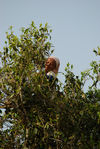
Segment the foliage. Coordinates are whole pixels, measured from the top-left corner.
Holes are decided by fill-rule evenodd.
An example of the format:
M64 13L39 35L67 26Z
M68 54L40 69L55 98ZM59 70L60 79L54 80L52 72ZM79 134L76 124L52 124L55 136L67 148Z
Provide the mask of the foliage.
M0 111L0 149L41 149L91 149L100 149L100 90L98 87L99 81L100 67L100 63L95 61L91 62L91 68L86 71L81 73L81 79L79 76L75 76L72 70L73 66L68 63L65 69L65 75L64 73L65 81L64 85L57 79L50 82L47 78L45 74L44 67L46 58L52 54L52 44L50 43L51 35L50 36L51 30L49 30L47 24L43 27L41 23L38 29L35 25L33 21L28 29L22 28L22 35L18 38L13 32L11 27L9 32L6 33L7 37L7 41L4 43L6 44L1 55L2 66L0 70L0 109L5 109ZM87 80L87 79L91 79L91 85L86 93L84 93L83 88ZM99 56L98 52L95 50L93 51Z

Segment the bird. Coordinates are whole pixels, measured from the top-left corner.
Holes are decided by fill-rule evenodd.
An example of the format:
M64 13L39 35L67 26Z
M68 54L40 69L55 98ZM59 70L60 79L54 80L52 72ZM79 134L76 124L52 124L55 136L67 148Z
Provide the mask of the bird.
M48 79L51 80L56 79L60 65L60 61L57 57L51 56L46 60L45 67L45 71Z

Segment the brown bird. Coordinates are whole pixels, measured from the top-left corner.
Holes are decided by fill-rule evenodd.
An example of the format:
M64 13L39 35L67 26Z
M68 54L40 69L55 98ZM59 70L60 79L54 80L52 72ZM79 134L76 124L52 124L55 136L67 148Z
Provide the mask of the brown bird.
M53 56L52 56L48 58L45 65L45 71L48 77L49 76L53 76L51 77L56 78L56 76L57 76L60 64L60 62L58 58Z

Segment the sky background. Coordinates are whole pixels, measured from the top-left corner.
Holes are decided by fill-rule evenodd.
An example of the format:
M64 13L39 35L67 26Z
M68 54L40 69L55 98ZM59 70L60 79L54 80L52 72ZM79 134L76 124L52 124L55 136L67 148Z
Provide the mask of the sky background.
M93 48L97 49L97 46L100 46L100 0L0 0L0 50L2 50L4 45L4 41L6 40L6 36L5 33L11 25L14 26L14 30L17 35L19 35L21 27L28 27L31 23L33 20L38 27L41 22L43 25L47 22L53 31L52 34L52 44L54 45L55 49L54 53L53 55L58 57L60 60L61 65L60 66L60 72L64 72L65 67L68 62L74 65L74 72L76 75L80 75L81 71L83 71L89 68L89 65L92 60L98 60L93 52ZM58 78L62 81L64 80L63 75L59 74Z

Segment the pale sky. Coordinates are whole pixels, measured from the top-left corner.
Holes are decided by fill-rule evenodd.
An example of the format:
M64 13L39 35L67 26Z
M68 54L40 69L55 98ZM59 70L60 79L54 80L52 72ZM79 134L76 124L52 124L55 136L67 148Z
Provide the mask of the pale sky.
M60 60L61 65L60 66L60 72L64 72L64 68L66 67L66 63L70 62L69 63L74 65L74 72L76 75L80 75L81 71L83 71L89 68L89 63L93 60L97 59L92 51L93 51L93 47L97 49L97 46L100 46L100 0L0 0L0 49L1 51L4 45L4 41L6 40L5 36L5 32L8 31L9 26L14 26L14 30L18 36L21 27L28 27L29 23L30 25L33 20L38 27L41 22L43 25L47 22L53 31L52 34L52 43L55 47L55 51L53 55L58 57ZM59 75L59 79L63 82L63 77L60 73Z

